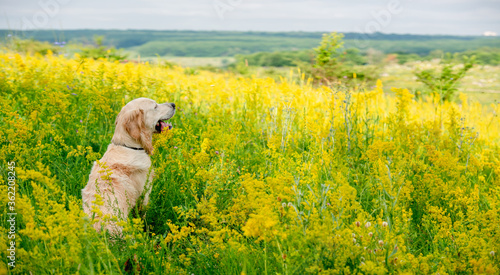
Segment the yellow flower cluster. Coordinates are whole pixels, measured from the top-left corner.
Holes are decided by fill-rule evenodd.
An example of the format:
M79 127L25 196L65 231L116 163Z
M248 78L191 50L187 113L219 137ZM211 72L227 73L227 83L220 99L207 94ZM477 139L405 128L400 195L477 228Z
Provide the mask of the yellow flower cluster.
M167 68L161 65L125 63L55 56L26 56L5 52L0 54L0 159L1 163L16 161L17 185L16 210L18 214L17 273L115 273L119 272L186 273L259 273L301 274L310 273L339 274L433 273L446 274L467 273L496 274L500 273L500 104L480 105L461 95L459 102L441 102L436 96L416 100L408 90L393 88L394 96L384 95L380 80L372 90L352 91L342 87L314 87L300 74L293 73L278 82L270 78L245 78L228 73L200 72L193 74L180 67ZM160 102L175 102L179 109L172 119L174 128L154 137L155 153L152 157L155 176L148 209L134 209L128 220L119 223L124 229L123 237L110 239L106 232L97 234L81 210L81 189L85 186L92 163L104 153L113 133L116 114L125 103L136 97L148 97ZM1 176L0 203L8 202L6 177ZM0 253L7 251L6 225L1 224ZM0 217L6 219L8 210L1 210ZM110 176L103 163L102 176ZM9 268L0 261L0 272ZM96 196L97 205L103 199Z

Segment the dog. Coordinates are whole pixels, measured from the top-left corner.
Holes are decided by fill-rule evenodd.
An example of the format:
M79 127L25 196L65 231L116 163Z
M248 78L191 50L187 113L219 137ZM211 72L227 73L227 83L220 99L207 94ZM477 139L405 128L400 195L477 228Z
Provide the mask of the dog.
M99 233L103 228L112 234L121 234L122 228L116 222L126 220L130 212L135 206L139 198L143 195L142 205L146 206L149 200L154 172L151 166L150 156L153 155L152 135L172 128L172 124L164 122L175 115L175 103L158 104L153 100L146 98L137 98L126 104L121 110L117 116L115 123L116 128L111 142L102 158L93 165L87 185L82 190L83 209L88 216L95 219L94 227ZM108 220L103 223L103 219Z

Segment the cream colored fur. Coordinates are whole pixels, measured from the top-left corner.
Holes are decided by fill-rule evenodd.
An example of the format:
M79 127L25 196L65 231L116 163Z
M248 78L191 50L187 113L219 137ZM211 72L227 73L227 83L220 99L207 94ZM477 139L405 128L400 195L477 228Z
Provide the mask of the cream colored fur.
M104 155L99 161L94 163L90 174L88 183L82 191L83 207L84 211L89 217L98 220L94 224L94 228L99 231L103 228L113 234L120 234L122 229L114 221L101 223L101 219L108 214L110 218L115 216L120 220L125 220L131 210L136 204L140 196L144 193L143 205L147 205L152 185L153 173L150 157L153 153L152 134L158 132L155 128L158 122L169 119L175 114L175 105L171 103L158 104L153 100L145 98L138 98L125 105L116 118L116 127L112 141ZM96 194L100 195L102 202L96 204ZM142 148L145 150L135 150L131 148ZM103 214L98 215L99 211ZM95 211L92 209L100 209Z

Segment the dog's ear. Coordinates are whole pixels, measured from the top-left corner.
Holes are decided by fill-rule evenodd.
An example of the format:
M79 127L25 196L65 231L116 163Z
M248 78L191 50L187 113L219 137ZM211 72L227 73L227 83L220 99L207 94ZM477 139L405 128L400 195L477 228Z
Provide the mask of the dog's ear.
M126 115L125 113L123 116L127 115L123 122L125 129L134 140L141 144L144 149L148 154L153 155L152 134L146 127L144 117L144 110L140 109L138 110L129 111ZM122 115L118 115L116 123L118 124L120 119Z

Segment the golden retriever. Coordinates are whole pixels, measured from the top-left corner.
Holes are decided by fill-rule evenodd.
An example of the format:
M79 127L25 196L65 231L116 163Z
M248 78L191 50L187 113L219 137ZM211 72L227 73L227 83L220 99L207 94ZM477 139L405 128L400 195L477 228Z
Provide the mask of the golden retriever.
M150 157L153 153L152 133L160 133L165 129L171 129L171 124L164 122L175 114L175 103L158 104L153 100L146 98L139 98L131 101L122 108L116 119L114 136L103 157L93 165L87 185L82 191L83 207L84 211L89 217L97 219L94 224L94 228L99 231L103 228L114 234L121 234L122 228L115 223L126 219L129 213L136 204L139 198L144 194L143 205L147 205L149 198L153 176ZM110 220L101 224L102 218Z

